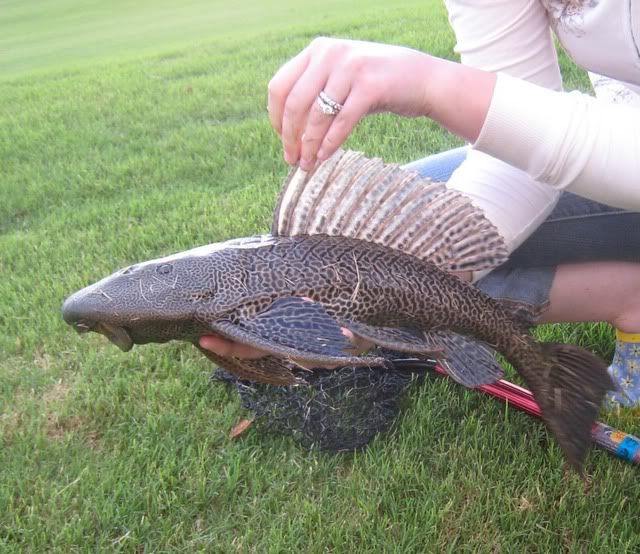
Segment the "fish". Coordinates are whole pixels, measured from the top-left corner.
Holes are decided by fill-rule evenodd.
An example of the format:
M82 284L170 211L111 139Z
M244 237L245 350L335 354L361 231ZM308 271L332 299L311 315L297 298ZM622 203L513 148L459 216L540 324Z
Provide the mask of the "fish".
M212 361L241 378L278 385L304 385L304 378L294 370L302 359L306 368L333 365L377 367L387 363L383 357L356 352L345 331L383 348L437 360L453 379L469 388L496 382L504 373L495 355L499 351L524 379L541 408L544 420L572 466L581 472L590 442L590 432L606 392L614 387L603 359L576 345L538 342L529 331L536 314L518 313L459 277L455 272L487 270L504 262L509 254L500 233L468 197L393 164L355 152L340 150L309 173L292 169L277 199L270 233L206 245L169 256L128 266L66 298L62 310L64 320L79 332L100 332L125 352L135 345L180 340L192 342ZM256 361L220 356L197 346L201 336L212 334L261 349L267 354Z

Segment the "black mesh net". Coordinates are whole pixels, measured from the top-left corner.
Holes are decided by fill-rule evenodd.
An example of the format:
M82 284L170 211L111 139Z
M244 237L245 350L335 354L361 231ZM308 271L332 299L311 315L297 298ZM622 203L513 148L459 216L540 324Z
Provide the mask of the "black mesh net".
M432 361L409 358L400 358L396 354L380 352L388 361L388 367L345 367L333 370L317 370L302 373L307 385L293 387L270 385L242 380L223 369L218 369L213 377L236 387L244 407L251 412L260 430L290 436L305 447L314 447L331 452L349 451L365 446L380 432L387 430L399 414L403 397L412 383L420 382L434 365Z

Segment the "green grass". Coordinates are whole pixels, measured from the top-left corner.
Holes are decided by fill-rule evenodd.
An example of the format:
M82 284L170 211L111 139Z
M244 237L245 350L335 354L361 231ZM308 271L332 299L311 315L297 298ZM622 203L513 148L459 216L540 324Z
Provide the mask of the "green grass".
M561 452L541 424L494 401L441 380L412 391L403 416L394 429L357 454L334 456L304 451L286 439L267 437L250 430L237 442L226 438L233 424L244 415L234 394L209 383L210 365L188 344L146 345L124 355L98 336L79 337L62 323L59 311L64 296L128 263L214 241L266 231L279 185L287 171L265 114L266 83L280 64L320 33L401 43L451 57L453 41L440 3L420 1L384 8L381 1L359 17L351 4L343 16L322 14L277 3L288 15L286 31L277 10L252 6L253 20L235 24L252 12L240 5L227 8L214 38L207 32L205 2L185 2L180 21L192 21L194 32L173 29L165 41L166 22L144 18L150 29L145 36L124 38L100 24L121 19L101 14L99 3L86 3L85 12L61 2L0 2L0 48L19 48L22 56L1 57L13 78L0 83L0 527L0 552L120 551L125 552L440 552L638 552L640 543L638 470L598 451L588 459L589 485L564 472ZM377 116L362 122L348 146L401 163L459 143L426 121ZM605 326L559 326L542 329L544 337L579 342L610 356L612 332ZM631 416L607 416L610 422L640 435L640 425ZM585 75L563 61L565 75L571 85L586 87ZM53 55L74 33L83 49ZM167 43L194 34L201 42L166 50ZM98 50L89 49L92 35L105 41ZM171 14L168 1L153 14ZM28 50L18 45L32 36ZM128 60L105 60L113 54ZM140 49L156 52L139 57Z
M314 27L320 32L336 23L357 19L360 13L372 10L380 14L388 3L381 0L352 0L347 3L336 0L327 0L318 6L305 2L292 2L288 0L269 0L234 2L219 0L114 0L107 2L97 0L0 0L0 80L49 69L53 66L69 68L87 66L97 60L108 58L121 61L166 49L200 41L215 42L222 48L228 48L228 39L252 41L262 33L277 33L285 37L292 27Z

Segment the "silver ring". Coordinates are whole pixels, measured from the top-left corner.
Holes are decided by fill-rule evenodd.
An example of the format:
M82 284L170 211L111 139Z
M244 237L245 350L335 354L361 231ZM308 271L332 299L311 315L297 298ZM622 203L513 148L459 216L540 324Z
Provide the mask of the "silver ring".
M325 115L334 116L340 112L343 107L343 105L339 103L334 100L323 91L321 91L317 98L317 102L321 110Z

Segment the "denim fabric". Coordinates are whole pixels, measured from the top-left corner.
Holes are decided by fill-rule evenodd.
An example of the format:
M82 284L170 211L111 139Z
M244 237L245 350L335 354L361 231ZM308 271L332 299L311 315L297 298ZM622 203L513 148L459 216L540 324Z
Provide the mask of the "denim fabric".
M554 210L536 231L518 248L514 251L507 262L478 281L477 286L494 297L541 308L546 304L557 266L564 263L613 260L640 261L640 213L633 213L614 208L565 192L561 196ZM446 181L466 157L467 146L428 157L406 165L406 167L435 180Z
M424 177L428 177L436 181L448 181L455 169L466 159L468 147L462 147L431 155L425 158L406 164L404 168L415 171Z

